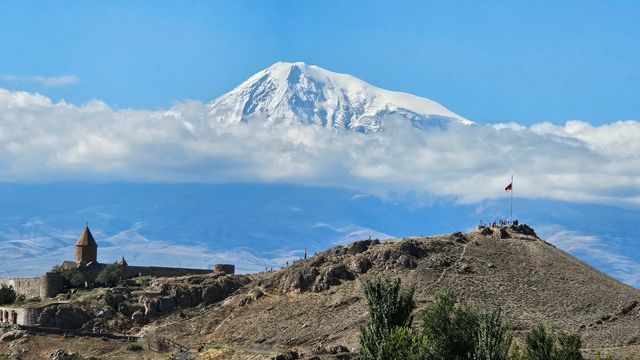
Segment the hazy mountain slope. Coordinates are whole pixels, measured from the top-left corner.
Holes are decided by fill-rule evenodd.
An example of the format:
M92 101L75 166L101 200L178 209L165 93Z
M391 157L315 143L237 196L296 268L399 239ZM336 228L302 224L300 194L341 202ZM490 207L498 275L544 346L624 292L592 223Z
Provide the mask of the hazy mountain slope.
M372 236L382 238L383 233L393 237L440 233L456 229L470 229L482 219L487 221L506 216L508 209L502 200L464 205L445 199L426 204L412 197L384 200L355 191L335 188L280 185L237 184L233 185L193 184L68 184L21 185L3 184L0 188L0 196L5 206L0 209L0 276L36 275L74 254L73 247L86 222L90 224L100 248L98 256L101 262L117 261L123 253L132 264L206 267L217 262L233 262L243 271L258 271L267 266L278 266L302 254L305 247L312 253L336 245ZM598 205L576 204L554 201L516 199L514 210L517 218L535 225L539 233L579 258L619 279L636 286L640 283L638 268L637 224L640 220L640 213Z
M380 89L350 75L334 73L317 66L310 66L300 62L294 63L279 62L259 72L228 93L209 103L210 112L215 120L232 123L257 119L286 124L293 123L314 124L329 128L348 129L363 132L374 132L382 129L386 117L392 115L399 116L419 127L455 123L468 124L472 123L442 106L434 101L409 94Z

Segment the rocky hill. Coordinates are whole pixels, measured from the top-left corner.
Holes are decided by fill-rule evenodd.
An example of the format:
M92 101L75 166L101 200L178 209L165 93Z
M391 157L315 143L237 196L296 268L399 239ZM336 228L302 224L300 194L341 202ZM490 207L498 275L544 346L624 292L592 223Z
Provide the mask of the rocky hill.
M450 288L463 300L485 307L501 307L517 337L538 321L553 324L562 329L581 332L585 355L592 356L597 351L636 356L640 355L640 292L609 277L537 237L531 228L522 225L489 231L407 238L387 241L367 240L329 249L279 271L233 276L218 274L169 279L138 279L119 288L72 295L69 301L87 314L86 331L121 332L145 336L138 341L147 347L152 340L169 339L192 349L194 357L214 359L267 359L290 350L303 354L305 358L350 358L346 350L357 351L359 326L367 321L366 305L361 290L362 281L379 276L395 276L416 287L417 314L428 304L439 289ZM162 358L159 354L146 350L141 353L126 352L123 341L84 338L65 339L60 335L29 335L23 338L0 344L3 352L24 350L22 358L45 358L59 347L88 356L127 358Z

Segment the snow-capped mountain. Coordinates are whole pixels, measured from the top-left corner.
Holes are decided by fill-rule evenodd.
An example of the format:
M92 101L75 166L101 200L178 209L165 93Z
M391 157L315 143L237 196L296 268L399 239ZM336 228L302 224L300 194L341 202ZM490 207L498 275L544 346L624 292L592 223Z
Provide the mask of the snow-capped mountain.
M348 129L363 132L375 132L382 129L386 118L392 116L398 116L412 122L417 127L455 123L460 124L471 124L472 122L458 115L432 100L405 93L390 91L378 88L350 75L335 73L316 66L299 62L293 63L279 62L259 72L228 93L207 104L214 119L223 122L240 122L254 119L277 123L289 124L293 123L314 124L329 128Z

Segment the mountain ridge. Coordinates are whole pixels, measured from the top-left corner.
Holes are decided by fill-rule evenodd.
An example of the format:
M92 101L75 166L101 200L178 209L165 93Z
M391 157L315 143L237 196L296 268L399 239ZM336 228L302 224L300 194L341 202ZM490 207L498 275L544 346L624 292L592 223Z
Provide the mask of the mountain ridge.
M399 117L411 122L415 127L444 126L452 124L463 124L468 125L473 123L432 100L405 93L381 89L350 75L332 72L315 65L308 65L302 62L278 62L254 75L229 92L206 104L212 117L217 121L233 123L250 121L254 119L261 119L268 122L291 124L296 123L313 124L328 128L343 129L367 133L383 130L385 121L393 117Z

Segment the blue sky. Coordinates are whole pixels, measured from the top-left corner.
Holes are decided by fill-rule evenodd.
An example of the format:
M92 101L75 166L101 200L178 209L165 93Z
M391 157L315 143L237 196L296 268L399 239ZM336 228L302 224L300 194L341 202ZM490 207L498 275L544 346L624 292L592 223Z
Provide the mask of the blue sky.
M34 275L65 255L87 220L116 259L130 238L135 254L169 264L158 252L186 254L193 263L209 265L213 261L239 261L247 270L287 262L305 245L291 240L314 238L316 250L372 234L393 236L470 229L478 220L505 217L505 186L514 173L517 216L536 227L545 238L616 277L638 287L640 263L636 237L640 203L640 27L636 26L640 3L628 1L525 2L293 1L67 1L45 2L0 2L0 192L4 191L8 212L0 217L0 276L15 268ZM214 119L204 103L227 92L250 76L278 61L301 61L358 77L379 87L432 98L465 118L492 126L454 126L423 131L402 122L389 121L380 133L335 132L307 125L269 126L259 122L225 124ZM194 224L189 234L183 232L187 220ZM134 194L142 194L139 200L127 202ZM212 206L203 212L203 200Z
M20 1L0 4L0 87L42 93L54 99L80 104L96 97L117 108L167 108L173 103L187 99L209 100L226 92L254 73L277 61L303 61L335 71L349 73L380 87L408 92L434 99L471 120L490 123L514 121L525 125L545 121L559 123L576 118L594 124L640 118L640 44L640 28L636 25L640 3L632 1L539 1L535 2L487 1L424 2L420 1L343 1L321 2L293 1L194 1L187 2L135 1ZM42 85L36 77L75 76L54 84Z

